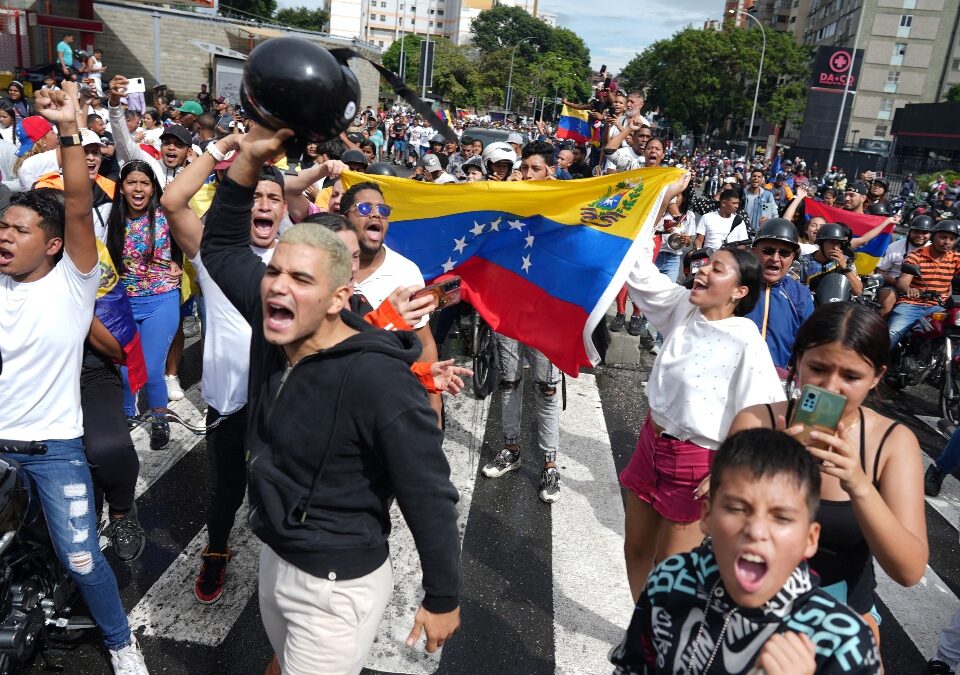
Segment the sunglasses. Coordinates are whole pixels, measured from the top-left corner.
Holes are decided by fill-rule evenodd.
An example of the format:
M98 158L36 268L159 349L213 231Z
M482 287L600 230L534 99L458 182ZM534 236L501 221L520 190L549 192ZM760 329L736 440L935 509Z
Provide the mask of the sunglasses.
M794 251L790 249L779 248L769 247L761 247L760 250L764 255L768 256L772 256L777 252L781 258L785 258L792 257Z
M385 204L375 204L368 202L362 202L354 205L354 207L359 215L366 217L370 216L373 212L375 208L380 216L383 218L388 218L392 211L392 207Z

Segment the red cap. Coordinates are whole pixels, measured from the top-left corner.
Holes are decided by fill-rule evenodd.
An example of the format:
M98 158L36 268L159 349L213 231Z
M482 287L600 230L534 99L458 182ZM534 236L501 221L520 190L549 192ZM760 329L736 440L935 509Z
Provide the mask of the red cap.
M46 119L38 115L23 118L22 124L24 131L31 140L35 142L51 131L53 127Z

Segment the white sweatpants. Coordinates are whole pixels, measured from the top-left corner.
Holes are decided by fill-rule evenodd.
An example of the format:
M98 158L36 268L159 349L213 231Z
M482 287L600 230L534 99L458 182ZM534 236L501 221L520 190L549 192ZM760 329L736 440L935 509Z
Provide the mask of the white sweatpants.
M315 577L284 561L266 544L261 549L259 572L259 602L262 621L284 675L355 675L360 672L374 640L386 606L393 592L393 576L390 558L375 571L361 578L342 580Z

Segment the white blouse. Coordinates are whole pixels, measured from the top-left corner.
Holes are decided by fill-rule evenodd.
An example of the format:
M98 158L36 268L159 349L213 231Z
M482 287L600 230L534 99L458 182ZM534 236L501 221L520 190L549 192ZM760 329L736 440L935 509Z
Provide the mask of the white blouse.
M664 343L654 363L647 386L648 403L653 421L667 433L679 439L715 450L725 438L736 414L745 407L785 400L784 391L767 348L755 324L747 318L739 317L710 321L689 300L690 291L661 274L652 261L652 240L641 248L640 258L627 280L630 297L646 317L664 335Z

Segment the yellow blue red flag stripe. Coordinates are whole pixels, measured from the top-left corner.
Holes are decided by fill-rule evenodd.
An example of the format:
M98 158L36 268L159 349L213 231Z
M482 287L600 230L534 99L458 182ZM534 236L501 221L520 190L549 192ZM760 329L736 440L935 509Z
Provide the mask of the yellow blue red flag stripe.
M462 278L462 296L477 308L494 330L539 349L565 372L576 377L580 366L597 364L599 357L590 338L639 255L638 234L652 225L666 187L682 175L679 169L650 168L612 176L573 181L487 182L435 185L399 178L344 173L344 189L367 179L380 184L386 202L393 207L386 244L416 263L427 280L453 274Z

